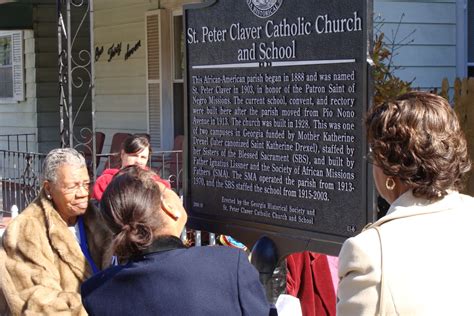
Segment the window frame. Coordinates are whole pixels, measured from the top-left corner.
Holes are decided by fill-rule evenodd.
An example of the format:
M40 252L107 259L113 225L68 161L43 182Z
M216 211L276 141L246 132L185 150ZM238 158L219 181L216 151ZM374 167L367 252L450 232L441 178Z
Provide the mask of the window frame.
M184 17L182 8L172 11L171 18L171 43L172 51L171 55L172 69L172 86L173 120L173 136L184 135L185 126L184 117L185 109L184 86L184 77L185 73L184 64L185 60L184 59L184 36L183 21Z
M12 81L13 97L0 97L0 103L15 103L19 102L24 101L25 97L25 90L24 59L24 55L23 30L12 30L6 31L0 30L0 37L11 36L11 53Z
M185 70L181 68L181 76L179 77L176 75L178 66L180 69L182 61L177 59L177 54L176 47L182 44L178 42L182 39L175 38L177 34L175 27L176 27L175 20L176 18L180 17L182 23L183 15L183 10L172 10L171 26L172 52L171 57L172 55L173 75L173 83L184 83L184 74ZM184 48L185 47L180 47L183 51L178 52L184 54ZM183 34L183 41L184 39L184 30L182 30ZM184 56L181 57L184 58Z

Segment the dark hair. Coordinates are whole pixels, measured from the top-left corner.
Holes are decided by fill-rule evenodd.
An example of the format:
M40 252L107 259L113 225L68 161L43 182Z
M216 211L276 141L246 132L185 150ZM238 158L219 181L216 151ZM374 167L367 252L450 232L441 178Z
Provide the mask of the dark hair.
M153 242L154 238L153 232L161 228L163 224L161 213L156 210L160 208L162 195L159 186L154 179L156 174L136 166L128 166L120 171L113 179L111 183L107 186L100 203L102 214L108 226L114 234L112 246L115 253L120 260L127 259L135 255L139 254Z
M424 92L411 92L398 97L394 102L386 102L375 106L369 110L366 120L367 132L369 145L372 150L374 161L388 176L396 176L413 190L415 196L430 199L437 199L447 194L447 190L451 189L458 190L462 188L463 177L471 169L471 162L468 155L466 141L454 111L446 100L439 96Z
M125 153L130 154L136 153L140 152L146 148L149 148L151 155L151 148L150 144L149 139L148 137L142 134L135 134L127 137L124 141L121 146L121 148Z

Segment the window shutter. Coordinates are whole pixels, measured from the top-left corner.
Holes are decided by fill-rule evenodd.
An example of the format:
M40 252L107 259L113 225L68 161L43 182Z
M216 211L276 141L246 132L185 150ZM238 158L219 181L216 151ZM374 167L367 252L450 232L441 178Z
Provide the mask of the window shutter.
M161 87L160 72L160 27L159 23L160 19L160 10L147 12L146 19L146 27L147 55L146 59L147 63L147 92L148 110L149 130L151 145L152 148L156 149L161 148L161 104L160 91Z
M171 45L170 12L163 9L146 12L146 27L147 55L146 59L147 65L147 91L149 132L151 139L152 148L156 150L171 149L172 142L168 141L173 139L173 125L172 100Z
M16 101L23 101L25 92L24 83L24 78L23 45L23 35L22 31L16 31L12 33L12 63L13 85L13 99Z

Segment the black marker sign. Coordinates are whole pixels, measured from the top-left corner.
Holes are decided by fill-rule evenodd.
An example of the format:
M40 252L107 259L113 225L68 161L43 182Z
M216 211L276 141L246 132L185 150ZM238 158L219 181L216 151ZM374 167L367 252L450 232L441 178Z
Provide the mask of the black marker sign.
M286 240L298 239L293 250L307 248L336 254L341 241L361 230L368 220L367 203L367 165L363 157L366 150L364 131L362 124L367 104L367 45L371 28L366 0L317 1L311 0L287 1L226 1L222 0L198 6L188 6L185 11L185 37L187 57L188 154L186 200L191 224L202 229L233 234L238 239L246 239L250 235L265 234Z

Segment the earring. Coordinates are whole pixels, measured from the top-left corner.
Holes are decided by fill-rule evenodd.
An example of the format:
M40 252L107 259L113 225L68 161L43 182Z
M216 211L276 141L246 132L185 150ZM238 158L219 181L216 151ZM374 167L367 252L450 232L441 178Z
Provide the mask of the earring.
M394 181L393 177L389 176L386 180L385 185L387 189L391 191L394 190L394 189L396 185L395 181Z
M51 201L52 197L50 193L46 192L46 196L49 201L50 199Z

